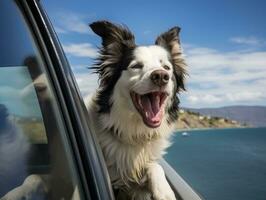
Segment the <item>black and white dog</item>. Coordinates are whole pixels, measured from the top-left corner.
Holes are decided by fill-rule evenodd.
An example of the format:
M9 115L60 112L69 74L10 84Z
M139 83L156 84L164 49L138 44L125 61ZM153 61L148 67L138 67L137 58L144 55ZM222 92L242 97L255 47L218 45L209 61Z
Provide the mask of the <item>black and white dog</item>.
M118 190L127 195L127 197L119 195L121 199L136 199L175 200L175 196L167 181L163 170L158 161L170 143L169 138L174 128L178 115L178 105L179 101L176 95L179 91L184 90L185 63L181 51L179 35L180 28L175 27L159 36L156 40L155 45L147 46L137 46L134 40L134 36L126 27L114 24L107 21L98 21L90 24L91 29L102 38L102 46L97 62L94 68L99 75L100 85L96 92L92 97L85 99L86 105L90 115L91 126L96 133L98 138L106 161L113 187Z

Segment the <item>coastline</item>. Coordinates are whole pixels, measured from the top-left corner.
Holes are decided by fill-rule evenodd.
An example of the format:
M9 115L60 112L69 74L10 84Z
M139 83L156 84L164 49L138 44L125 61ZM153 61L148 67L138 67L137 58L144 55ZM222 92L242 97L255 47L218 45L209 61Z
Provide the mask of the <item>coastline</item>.
M215 128L217 127L212 127L210 128L199 128L183 129L175 129L174 133L175 132L176 133L189 132L209 130L216 130L231 129L243 129L247 128L252 129L259 128L261 127L223 127Z

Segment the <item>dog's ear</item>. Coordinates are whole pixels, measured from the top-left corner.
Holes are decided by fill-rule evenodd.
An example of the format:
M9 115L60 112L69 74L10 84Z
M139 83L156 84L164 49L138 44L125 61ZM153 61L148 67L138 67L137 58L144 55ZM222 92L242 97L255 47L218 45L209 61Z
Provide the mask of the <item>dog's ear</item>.
M99 106L99 112L110 112L111 104L111 95L115 85L121 75L123 70L126 70L133 55L132 52L136 46L134 36L125 26L117 25L107 21L98 21L90 24L91 29L98 35L102 38L102 48L100 48L98 57L97 57L95 65L90 68L95 70L94 72L99 74L100 86L98 87L102 88L97 92L98 96L96 101Z
M125 26L117 25L107 21L97 21L89 25L91 29L98 35L102 38L102 48L100 48L100 53L97 59L98 63L91 69L97 70L94 72L99 73L99 77L102 81L102 83L110 81L108 77L103 76L107 74L109 75L117 73L118 70L123 71L119 69L126 69L128 63L124 62L132 50L134 49L135 45L134 35Z
M178 90L180 89L185 90L184 82L184 78L186 74L186 70L185 69L186 65L182 56L182 52L181 48L179 35L181 28L177 27L172 28L166 32L162 33L156 40L155 44L164 47L169 53L171 57L172 63L174 67L174 73L176 80L177 84L177 88Z
M134 35L130 32L128 28L124 26L114 24L108 21L97 21L92 23L91 22L90 26L94 33L95 33L101 37L102 39L102 43L103 47L106 47L112 44L121 44L130 47L135 46L135 42Z

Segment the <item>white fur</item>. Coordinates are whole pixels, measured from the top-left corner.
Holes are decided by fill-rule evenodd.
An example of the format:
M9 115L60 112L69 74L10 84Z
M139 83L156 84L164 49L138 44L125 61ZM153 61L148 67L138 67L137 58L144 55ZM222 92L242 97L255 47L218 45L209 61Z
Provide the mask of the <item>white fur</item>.
M164 111L170 106L171 97L175 95L174 90L174 83L172 79L173 73L173 67L170 61L168 52L163 48L159 46L148 46L146 47L137 47L134 51L135 58L129 65L128 69L123 71L121 76L116 84L111 99L112 103L111 112L107 114L97 113L98 108L95 102L97 92L90 97L85 99L86 106L89 112L90 120L92 131L96 133L104 155L112 183L115 188L126 188L131 195L131 199L140 199L139 194L142 186L147 189L144 190L146 194L142 195L141 199L150 199L152 195L155 200L163 199L168 200L174 200L175 196L166 180L163 170L156 162L162 157L165 149L169 146L169 138L174 126L167 123L168 115L166 111L159 128L149 128L143 122L142 118L134 106L130 96L130 90L140 94L144 94L153 91L163 90L169 94L164 105ZM165 70L162 66L166 65L171 69L167 70L170 77L169 83L163 88L157 88L151 81L149 77L153 71L158 69ZM143 63L144 67L141 69L134 69L130 67L138 62Z
M171 63L169 60L169 56L167 51L163 48L159 46L140 46L142 47L137 47L134 52L136 59L135 59L131 62L129 66L129 70L124 71L123 74L124 74L121 78L122 83L120 84L129 84L129 88L134 90L137 94L142 94L153 91L158 90L150 80L150 74L154 71L159 69L164 70L163 66L166 65L171 68L168 71L170 78L170 80L173 74L173 68ZM132 69L131 66L137 62L141 62L144 66L143 69ZM171 80L167 85L165 89L166 92L171 93L173 89L173 83Z
M153 195L155 199L171 200L176 198L175 197L174 193L172 190L165 177L165 174L163 169L160 165L156 163L152 163L149 167L147 173L151 180L149 183L150 183L150 187L153 192ZM159 180L161 181L158 181Z

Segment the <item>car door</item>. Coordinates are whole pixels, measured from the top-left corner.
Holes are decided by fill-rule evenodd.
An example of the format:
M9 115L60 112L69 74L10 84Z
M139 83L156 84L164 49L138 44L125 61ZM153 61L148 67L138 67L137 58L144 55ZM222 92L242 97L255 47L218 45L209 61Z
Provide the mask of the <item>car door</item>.
M0 199L113 199L113 194L101 153L95 141L95 136L91 134L87 122L86 110L83 104L70 69L60 45L46 15L37 1L31 0L26 1L4 0L0 2L0 25L1 29L0 36L0 129Z

